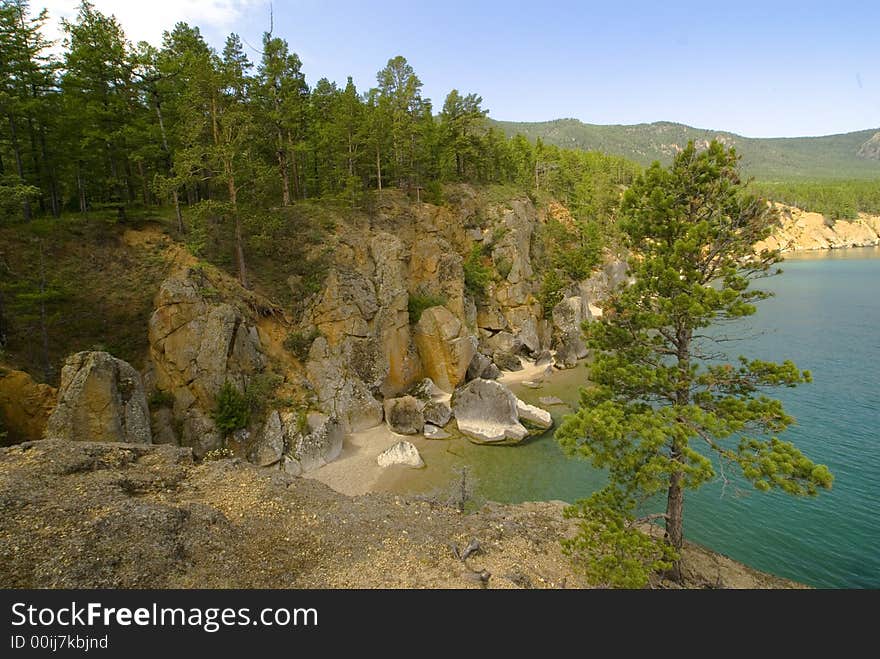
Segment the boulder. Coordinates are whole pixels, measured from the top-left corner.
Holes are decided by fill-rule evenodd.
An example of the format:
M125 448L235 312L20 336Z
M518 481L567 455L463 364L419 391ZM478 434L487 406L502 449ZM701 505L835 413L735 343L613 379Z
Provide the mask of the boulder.
M564 401L557 397L553 396L543 396L539 398L539 402L543 405L549 405L547 406L558 405L565 405Z
M56 405L57 391L49 385L37 383L25 372L0 368L0 419L7 434L5 439L0 438L0 444L9 444L41 440L44 434L47 421Z
M448 395L436 386L436 384L429 378L424 378L412 386L409 391L409 395L413 396L422 401L428 401L434 399L442 398Z
M212 419L198 407L192 407L185 412L182 420L180 441L181 445L190 447L195 458L201 459L207 452L224 447L224 438L217 429Z
M484 349L490 353L504 352L511 353L516 353L520 351L523 345L520 339L510 332L504 331L499 331L484 339L482 344Z
M592 318L587 301L581 295L564 297L552 310L552 318L556 340L556 362L565 367L572 367L578 360L587 357L587 348L582 336L582 323Z
M425 438L430 439L448 439L451 435L443 429L438 427L431 424L426 423L424 427L423 434Z
M319 335L312 344L306 366L307 377L314 388L321 408L343 424L345 432L359 431L379 425L383 418L383 407L362 380L350 371L346 362L332 352L325 337Z
M508 324L507 320L498 308L494 306L482 306L477 309L476 318L476 324L478 328L494 331L499 331L508 329Z
M179 440L175 427L175 422L172 410L168 407L163 406L151 412L152 444L162 444L179 445Z
M506 371L518 371L523 369L522 363L519 357L514 354L499 351L493 355L493 359L496 366L500 369Z
M268 416L262 430L257 439L250 448L248 452L248 458L252 463L262 467L269 466L278 462L282 459L286 446L285 429L278 411L274 409Z
M386 399L384 404L385 421L391 430L400 434L420 434L423 430L425 419L423 415L423 410L426 404L414 397L408 395L400 398Z
M529 404L517 398L516 405L518 419L525 424L541 430L545 430L553 426L553 422L550 413L538 407Z
M342 451L345 433L343 426L336 418L316 412L310 412L306 418L305 428L299 430L297 416L289 412L281 417L288 437L288 453L284 462L285 471L304 473L314 470L336 459Z
M441 427L445 426L451 420L452 414L451 408L449 404L446 400L431 400L425 404L422 413L425 422Z
M537 355L535 359L535 366L547 366L553 364L553 356L549 350L544 350Z
M442 306L434 306L423 311L418 323L414 326L413 338L419 354L424 371L443 391L452 392L457 385L465 379L468 367L476 351L476 338L468 334L466 327L449 310Z
M81 352L68 357L62 370L57 405L48 420L45 433L46 439L57 439L101 442L152 443L149 411L140 374L128 363L118 359L105 352Z
M402 465L414 468L420 468L425 466L423 461L417 449L411 442L405 441L400 441L378 455L377 462L380 467L388 467L394 465Z
M472 381L456 391L452 399L452 408L459 431L475 443L496 444L514 444L519 442L529 434L528 430L520 423L517 410L517 399L507 387L495 381L480 378Z

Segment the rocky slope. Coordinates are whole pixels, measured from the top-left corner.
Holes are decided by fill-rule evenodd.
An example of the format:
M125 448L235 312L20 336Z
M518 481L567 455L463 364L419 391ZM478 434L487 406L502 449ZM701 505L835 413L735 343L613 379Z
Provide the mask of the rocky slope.
M473 514L462 514L446 503L376 495L349 498L311 480L259 468L237 459L195 463L190 449L165 446L44 440L0 449L0 583L3 587L102 588L239 588L360 587L551 588L590 586L589 577L574 571L557 540L572 530L560 514L561 504L550 502L514 506L490 505ZM688 546L685 556L688 587L792 588L797 584L761 573L698 547ZM476 538L481 549L463 561L457 556Z
M778 205L780 212L780 224L771 237L756 245L756 249L780 249L784 251L814 250L874 246L880 245L880 216L871 215L860 213L856 220L833 220L818 213L804 211L794 207L783 205Z

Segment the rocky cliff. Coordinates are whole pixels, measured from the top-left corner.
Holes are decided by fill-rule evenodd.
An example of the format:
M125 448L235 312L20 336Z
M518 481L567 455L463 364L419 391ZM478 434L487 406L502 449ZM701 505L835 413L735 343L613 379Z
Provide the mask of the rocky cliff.
M779 223L772 236L756 245L756 249L780 249L784 251L814 250L874 246L880 245L880 216L860 213L856 220L834 220L820 214L785 205L777 205L779 212Z
M490 389L492 397L460 395L459 421L449 399L468 382L490 382L506 370L519 370L524 357L567 368L585 355L579 324L600 314L598 301L625 278L625 266L611 257L588 280L573 282L558 293L559 303L548 313L539 298L545 264L543 227L549 216L571 219L560 205L537 208L527 196L491 196L470 186L452 186L443 206L414 202L398 191L386 191L370 213L337 213L333 228L315 248L323 255L322 285L287 308L257 291L245 289L231 276L197 259L159 233L126 232L126 244L158 254L167 267L145 327L148 349L141 372L106 352L86 351L69 357L59 391L40 394L52 402L41 407L38 437L166 444L191 448L196 459L222 449L257 464L299 476L338 457L346 435L385 423L396 432L444 436L443 426L456 422L474 442L497 441L490 427L503 427L504 442L515 442L550 423L545 412L522 405L502 384ZM507 415L496 413L507 401ZM15 440L36 439L33 432Z

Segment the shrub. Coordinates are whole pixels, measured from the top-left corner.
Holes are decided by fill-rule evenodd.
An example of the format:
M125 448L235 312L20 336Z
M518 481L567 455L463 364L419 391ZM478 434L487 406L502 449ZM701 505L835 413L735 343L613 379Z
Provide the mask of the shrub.
M275 392L283 381L283 376L269 372L254 375L249 381L244 392L244 396L252 412L259 412L269 406L275 406L278 401L275 396Z
M251 405L247 397L243 394L231 383L226 381L217 396L215 408L212 417L218 428L225 436L237 430L246 427L250 419Z
M474 245L470 253L463 263L465 286L468 292L475 297L481 297L485 292L486 287L491 280L492 271L483 263L483 251L481 245Z
M419 321L424 310L434 306L442 306L447 302L445 297L428 293L413 293L409 295L408 304L408 310L410 323L414 324Z
M544 276L539 296L545 319L551 316L553 308L563 299L563 291L565 283L556 271L551 269Z
M174 402L174 396L169 392L165 391L155 390L151 395L149 401L149 407L154 408L171 407Z
M510 260L505 257L499 257L495 262L495 266L498 273L501 279L506 279L512 270L513 264Z
M443 205L444 201L443 188L439 181L433 180L425 184L422 198L424 202L439 206Z
M632 520L615 507L606 494L599 492L588 499L579 501L563 510L565 518L577 520L578 531L573 537L562 540L563 553L569 556L575 565L586 573L595 584L602 587L643 588L648 584L651 576L669 568L679 556L665 541L655 539L638 529Z
M299 361L304 362L307 358L310 347L319 334L315 329L307 331L295 331L290 333L284 341L283 347L297 357Z

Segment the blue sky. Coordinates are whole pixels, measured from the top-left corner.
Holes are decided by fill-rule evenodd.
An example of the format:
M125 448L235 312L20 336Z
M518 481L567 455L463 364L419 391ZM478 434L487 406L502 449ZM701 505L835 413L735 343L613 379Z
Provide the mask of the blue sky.
M335 2L331 0L273 1L275 30L301 57L310 84L323 76L343 83L349 74L361 90L374 85L376 72L395 54L405 55L424 84L424 92L439 109L449 89L480 93L492 117L525 122L572 116L590 123L633 123L666 120L758 137L830 134L880 126L880 0L824 2L783 0L712 2L543 1L389 1ZM199 25L211 43L220 46L226 33L234 30L256 48L269 22L269 3L262 0L153 0L149 2L93 1L100 10L117 15L130 37L157 42L163 29L180 19ZM47 4L53 16L73 14L77 0L31 0L35 7Z

